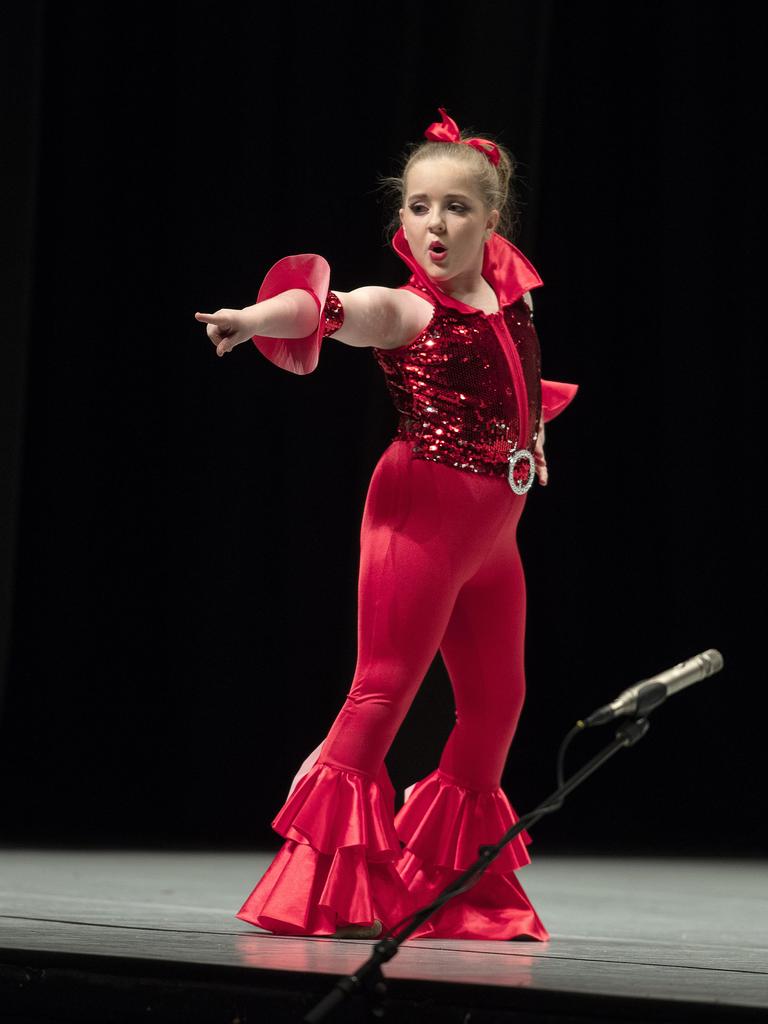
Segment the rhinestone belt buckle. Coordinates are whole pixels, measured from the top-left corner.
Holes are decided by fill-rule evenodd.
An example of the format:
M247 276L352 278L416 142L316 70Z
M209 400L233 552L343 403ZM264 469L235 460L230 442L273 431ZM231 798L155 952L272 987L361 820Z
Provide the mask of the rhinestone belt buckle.
M510 458L509 467L507 477L513 492L520 495L527 493L532 486L535 474L535 465L533 455L526 449L518 449Z

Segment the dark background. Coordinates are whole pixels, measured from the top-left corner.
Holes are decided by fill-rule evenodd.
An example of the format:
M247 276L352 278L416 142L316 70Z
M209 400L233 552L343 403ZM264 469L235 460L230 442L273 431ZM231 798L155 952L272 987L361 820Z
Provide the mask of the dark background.
M278 848L270 825L301 762L329 730L355 673L359 527L368 480L397 423L372 352L325 341L317 371L301 378L274 367L249 343L220 360L193 313L251 304L269 267L287 253L320 252L332 265L331 288L403 284L408 271L383 238L377 175L398 173L400 153L446 108L460 126L497 136L519 160L523 223L516 241L545 280L534 296L546 378L578 382L578 398L546 431L550 485L531 492L519 532L528 582L527 700L504 777L505 791L520 814L553 790L557 744L572 724L634 682L713 646L723 653L726 669L659 708L643 743L618 755L533 832L536 851L765 854L760 661L763 521L756 504L763 459L757 436L763 235L755 216L765 197L758 141L763 132L761 33L749 6L696 4L408 3L358 8L282 5L276 13L232 2L107 6L41 3L14 7L3 46L4 240L2 383L2 701L0 711L0 841ZM454 717L449 682L438 655L386 761L398 792L433 769ZM611 737L610 728L581 739L568 753L570 770Z

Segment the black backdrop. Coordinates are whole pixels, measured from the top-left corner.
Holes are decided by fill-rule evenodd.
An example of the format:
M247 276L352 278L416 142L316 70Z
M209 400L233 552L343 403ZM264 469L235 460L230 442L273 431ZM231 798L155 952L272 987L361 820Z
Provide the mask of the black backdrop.
M711 646L722 650L726 670L657 710L644 742L620 755L534 830L533 851L765 853L758 646L762 523L755 504L762 461L757 437L760 240L755 214L763 195L756 159L762 59L748 5L658 4L479 3L372 5L365 25L353 8L284 6L268 20L259 5L216 2L163 5L34 4L16 8L8 40L6 125L18 159L8 161L4 367L4 688L0 726L0 841L277 847L270 824L301 761L326 735L355 672L359 526L368 479L397 422L371 351L325 341L317 371L301 378L277 369L248 343L219 360L193 312L251 304L270 265L288 253L318 252L329 260L336 289L404 282L407 270L383 239L376 175L396 173L398 154L446 107L460 125L499 135L519 159L523 208L519 244L545 280L534 296L546 378L579 382L577 400L548 429L549 487L532 490L519 532L528 581L527 700L505 773L504 790L521 813L553 789L556 746L571 724L630 684ZM438 655L387 759L400 804L402 788L433 769L453 720L449 682ZM568 755L573 767L612 733L586 736Z

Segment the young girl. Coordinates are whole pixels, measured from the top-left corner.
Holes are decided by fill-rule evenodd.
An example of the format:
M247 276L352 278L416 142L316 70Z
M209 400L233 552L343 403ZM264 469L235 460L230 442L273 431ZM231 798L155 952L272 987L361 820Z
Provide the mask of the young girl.
M236 916L277 934L373 938L428 901L477 859L479 846L496 842L518 819L499 783L524 701L525 584L515 534L534 477L547 484L543 425L572 401L577 386L541 380L539 348L529 292L543 282L527 258L503 235L510 230L512 158L489 139L466 138L442 107L441 119L424 132L428 141L412 149L399 180L399 225L391 244L412 274L401 288L363 287L347 293L329 291L330 267L319 254L289 255L270 268L253 307L197 315L220 356L250 338L267 359L296 374L314 371L324 337L372 349L400 416L397 433L374 468L363 510L358 594L358 658L349 694L323 743L304 761L272 826L286 841ZM503 849L474 887L448 901L412 937L475 939L550 938L513 872L530 862L525 830ZM435 770L408 788L398 816L384 758L439 648L454 691L456 720Z

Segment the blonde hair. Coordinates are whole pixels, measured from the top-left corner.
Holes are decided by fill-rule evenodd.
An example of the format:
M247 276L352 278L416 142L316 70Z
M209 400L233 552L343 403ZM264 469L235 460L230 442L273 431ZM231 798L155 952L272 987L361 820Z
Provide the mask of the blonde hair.
M516 174L517 163L511 153L493 138L484 134L483 138L494 142L499 151L499 162L495 167L487 157L473 147L461 142L433 141L429 140L410 144L401 158L402 170L400 176L379 176L378 180L388 212L388 219L384 229L385 241L389 244L400 226L399 209L406 205L406 183L409 172L416 164L432 159L450 159L465 165L488 212L497 208L500 216L494 232L512 241L516 238L520 219L516 182L520 179ZM479 134L471 129L460 130L461 139L475 138Z

